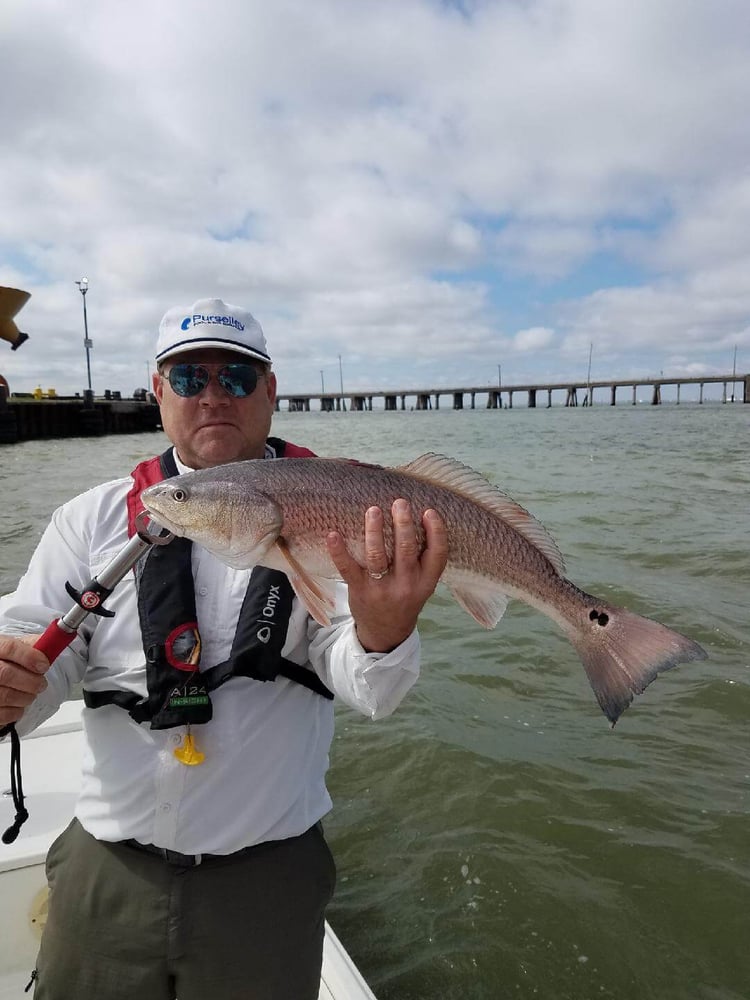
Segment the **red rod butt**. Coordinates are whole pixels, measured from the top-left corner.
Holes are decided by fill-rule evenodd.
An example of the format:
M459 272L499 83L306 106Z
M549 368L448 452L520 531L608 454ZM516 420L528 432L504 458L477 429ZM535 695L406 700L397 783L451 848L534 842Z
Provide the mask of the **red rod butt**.
M44 632L34 644L34 648L39 650L46 655L51 664L68 645L72 642L76 635L76 631L69 631L62 627L58 620L51 622Z

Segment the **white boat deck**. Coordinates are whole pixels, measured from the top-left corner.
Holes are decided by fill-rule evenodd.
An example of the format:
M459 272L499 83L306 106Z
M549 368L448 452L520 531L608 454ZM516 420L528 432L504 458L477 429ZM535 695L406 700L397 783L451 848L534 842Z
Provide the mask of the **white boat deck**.
M72 817L79 784L81 751L80 724L81 702L69 702L51 719L22 742L23 785L30 817L13 845L0 844L0 882L3 904L0 908L0 1000L21 1000L35 963L41 923L44 919L44 900L46 885L44 862L50 844ZM374 995L331 928L327 924L319 1000L375 1000ZM0 833L9 826L14 816L12 800L5 792L9 787L9 744L6 740L0 747L0 789L4 793L0 799Z

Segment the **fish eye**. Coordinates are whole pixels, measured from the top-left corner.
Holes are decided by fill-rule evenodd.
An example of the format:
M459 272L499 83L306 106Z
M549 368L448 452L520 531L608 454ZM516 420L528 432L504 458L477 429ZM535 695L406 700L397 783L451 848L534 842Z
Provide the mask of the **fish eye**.
M172 497L175 502L180 503L184 503L188 498L188 492L185 488L179 487L175 487L172 492Z

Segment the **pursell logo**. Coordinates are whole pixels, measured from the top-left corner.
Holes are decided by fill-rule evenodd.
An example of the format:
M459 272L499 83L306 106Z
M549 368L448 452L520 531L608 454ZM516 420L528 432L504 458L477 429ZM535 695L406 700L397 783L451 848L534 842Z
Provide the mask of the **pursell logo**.
M245 329L245 325L232 316L216 315L193 314L184 318L180 325L182 331L187 331L191 326L195 326L203 324L229 326L241 331Z
M229 326L240 331L245 329L244 324L232 316L220 315L213 314L209 315L199 314L193 314L192 319L192 325L195 326L203 324ZM190 325L190 317L185 321ZM183 330L188 328L183 322Z

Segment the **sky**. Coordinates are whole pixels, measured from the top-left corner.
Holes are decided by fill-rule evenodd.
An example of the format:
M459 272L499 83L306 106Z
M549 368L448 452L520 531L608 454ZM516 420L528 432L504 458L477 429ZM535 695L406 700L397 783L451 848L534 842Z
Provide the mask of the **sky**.
M93 388L131 392L149 381L159 320L167 309L213 295L249 308L264 328L282 393L395 389L581 379L597 379L750 372L750 9L746 0L250 0L128 0L3 0L0 16L0 284L32 293L17 322L31 338L16 351L0 340L0 371L15 392L52 387L61 395L86 388L83 303L76 281L88 277L86 303Z

